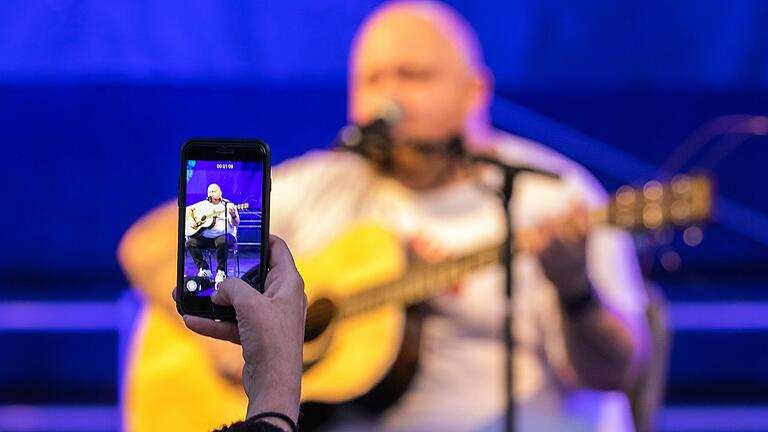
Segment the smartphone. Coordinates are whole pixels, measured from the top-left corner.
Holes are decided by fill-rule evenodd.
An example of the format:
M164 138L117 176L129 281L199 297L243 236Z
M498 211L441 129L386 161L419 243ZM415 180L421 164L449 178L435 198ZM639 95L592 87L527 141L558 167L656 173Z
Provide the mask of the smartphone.
M235 309L212 304L210 297L224 279L234 277L241 278L254 288L262 292L268 267L269 223L269 201L271 185L270 149L263 141L251 139L222 139L196 138L186 142L182 147L178 200L179 212L176 304L178 313L194 315L220 320L235 320Z

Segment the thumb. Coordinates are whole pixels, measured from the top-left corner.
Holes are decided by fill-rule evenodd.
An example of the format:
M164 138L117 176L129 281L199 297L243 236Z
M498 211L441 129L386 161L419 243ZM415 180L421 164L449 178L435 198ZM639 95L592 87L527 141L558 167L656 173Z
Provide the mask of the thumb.
M216 304L222 306L232 306L236 309L242 306L253 299L262 296L259 292L253 288L244 281L238 278L228 278L219 284L219 288L212 293L211 297L211 301Z

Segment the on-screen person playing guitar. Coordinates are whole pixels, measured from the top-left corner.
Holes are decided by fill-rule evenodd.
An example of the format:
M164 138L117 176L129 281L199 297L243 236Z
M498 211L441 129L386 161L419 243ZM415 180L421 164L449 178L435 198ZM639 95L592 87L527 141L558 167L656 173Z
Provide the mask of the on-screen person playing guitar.
M203 249L216 249L217 270L214 281L216 286L226 278L226 263L227 249L235 243L237 227L240 223L238 207L222 197L222 192L220 186L214 183L208 186L206 199L186 207L186 219L187 223L186 232L188 236L186 247L199 270L196 276L211 278L212 274L208 264L203 255Z

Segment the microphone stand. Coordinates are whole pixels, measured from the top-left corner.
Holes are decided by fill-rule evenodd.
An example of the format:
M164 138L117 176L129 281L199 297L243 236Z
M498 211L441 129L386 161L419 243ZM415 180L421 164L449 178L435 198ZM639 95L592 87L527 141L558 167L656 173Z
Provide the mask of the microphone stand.
M516 420L514 386L514 321L513 309L514 289L514 274L513 257L514 235L511 201L515 179L519 173L532 173L554 178L560 178L556 174L528 167L512 166L492 157L481 155L469 155L470 162L490 165L499 169L504 174L504 180L501 189L497 192L504 210L506 235L500 259L505 271L505 291L506 306L504 310L504 341L506 350L505 373L506 406L505 413L505 431L512 432L516 429Z
M506 392L505 431L511 432L515 431L515 413L513 352L514 346L514 318L512 309L514 296L513 258L514 237L511 201L516 176L521 173L531 173L553 178L560 178L555 174L534 168L519 166L511 166L491 156L467 154L459 138L451 141L447 148L448 153L456 157L464 157L471 163L480 163L490 165L500 169L504 176L504 183L498 193L505 213L506 237L500 259L505 269L505 297L507 302L504 314L504 341L506 349L505 374L506 378ZM367 125L362 127L352 125L346 128L340 133L340 148L358 154L384 169L388 168L391 163L392 144L389 134L390 128L399 118L401 114L399 109L392 109L392 115L383 115Z

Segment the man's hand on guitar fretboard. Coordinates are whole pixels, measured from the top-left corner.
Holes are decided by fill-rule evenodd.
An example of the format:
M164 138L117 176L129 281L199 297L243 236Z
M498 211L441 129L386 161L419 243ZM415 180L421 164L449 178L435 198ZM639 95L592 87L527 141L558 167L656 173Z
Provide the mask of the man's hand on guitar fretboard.
M408 242L409 249L414 253L415 257L424 262L430 264L436 264L446 259L449 255L446 251L443 246L426 236L422 235L414 235Z

